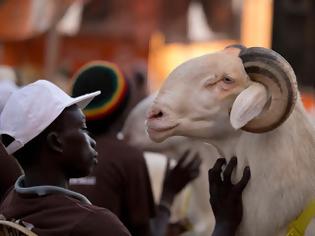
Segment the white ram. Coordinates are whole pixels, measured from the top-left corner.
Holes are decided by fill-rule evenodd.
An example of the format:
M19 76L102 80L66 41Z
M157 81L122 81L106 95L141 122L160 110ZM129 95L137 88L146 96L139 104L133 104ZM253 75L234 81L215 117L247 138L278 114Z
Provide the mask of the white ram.
M315 130L306 114L298 91L294 72L288 62L278 54L270 49L258 48L229 47L219 52L202 56L188 61L182 64L171 73L160 90L147 117L147 129L151 139L160 142L169 137L178 135L198 138L216 146L220 154L228 159L234 155L238 156L238 164L234 178L239 179L245 166L250 165L252 176L243 196L244 204L244 216L237 235L246 236L285 235L288 226L295 218L299 216L308 203L315 198ZM315 229L311 223L307 231L308 235L315 235Z
M140 102L129 114L122 130L122 136L129 144L145 151L148 151L161 153L170 158L177 160L187 150L191 150L192 154L198 152L202 160L202 164L200 168L200 174L198 178L192 182L180 198L178 198L173 212L176 214L175 218L187 217L193 225L192 231L184 234L188 236L192 235L207 236L214 226L214 219L210 210L209 199L209 195L207 191L204 190L208 188L208 170L213 165L218 154L212 146L199 141L184 137L172 137L161 143L156 143L150 140L145 130L145 121L147 112L151 105L156 95L155 93ZM151 180L155 194L160 192L159 188L161 183L161 173L163 174L165 170L161 170L161 166L166 167L162 159L156 156L152 157L160 160L147 160L150 172L152 176Z

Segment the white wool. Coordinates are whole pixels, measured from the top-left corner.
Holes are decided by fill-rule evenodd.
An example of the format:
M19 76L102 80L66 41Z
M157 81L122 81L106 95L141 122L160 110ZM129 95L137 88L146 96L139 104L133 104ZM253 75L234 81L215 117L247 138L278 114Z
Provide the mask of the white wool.
M193 140L189 138L179 137L172 137L161 143L156 143L150 140L145 131L144 122L146 118L146 113L152 102L155 97L155 93L142 101L131 111L124 125L122 132L122 136L132 145L145 151L158 152L163 154L172 159L178 160L184 152L188 149L192 151L192 155L198 152L203 162L202 163L199 177L190 184L176 199L172 211L173 219L187 217L193 224L193 230L185 234L185 236L192 236L196 235L201 236L208 236L214 226L214 220L209 203L208 182L208 171L213 165L218 155L216 151L212 146L199 141ZM161 157L155 154L151 154L145 153L145 156L150 174L154 195L157 200L161 190L162 179L161 179L165 166ZM155 156L156 160L152 160Z

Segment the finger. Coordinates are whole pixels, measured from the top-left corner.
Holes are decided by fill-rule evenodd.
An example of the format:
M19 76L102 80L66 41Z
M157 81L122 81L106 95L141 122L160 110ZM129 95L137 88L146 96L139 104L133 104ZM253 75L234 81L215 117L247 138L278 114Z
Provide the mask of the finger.
M199 169L202 162L202 161L198 153L197 153L191 161L187 164L187 168L189 168L191 170Z
M221 177L222 166L226 163L226 160L223 158L219 158L214 165L213 168L208 171L209 190L211 199L212 198L216 198L217 192L218 192L217 190L221 182L222 182Z
M166 169L165 168L164 180L165 178L165 177L169 175L170 169L170 158L167 158Z
M242 192L246 186L249 181L249 180L251 176L250 168L247 165L244 169L242 179L235 185L235 189L238 191Z
M226 162L227 161L223 158L219 158L214 165L213 168L208 171L208 177L210 188L211 190L211 186L217 185L216 184L221 182L221 177L222 167Z
M228 164L227 165L223 173L223 182L226 184L231 184L231 175L234 169L237 164L237 159L236 157L232 157Z
M189 150L185 151L184 153L179 160L175 168L177 167L181 167L185 162L190 152Z
M196 170L195 170L191 172L190 173L190 180L193 180L199 176L200 172L200 170L198 169Z

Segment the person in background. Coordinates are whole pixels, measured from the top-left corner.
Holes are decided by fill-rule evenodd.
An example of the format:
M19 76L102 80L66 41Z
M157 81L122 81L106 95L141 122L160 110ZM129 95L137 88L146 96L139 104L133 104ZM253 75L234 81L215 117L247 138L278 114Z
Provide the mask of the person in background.
M170 215L169 209L173 202L174 198L187 184L198 176L201 162L200 158L196 156L190 161L186 160L189 153L185 153L174 169L168 171L166 175L160 203L156 208L153 198L149 176L145 160L142 153L138 150L128 145L123 141L116 138L117 134L121 129L126 116L130 108L129 102L131 98L137 91L133 90L134 86L130 86L131 80L127 80L116 64L103 61L95 61L84 66L74 75L73 95L78 96L99 89L103 93L90 103L84 110L87 120L87 128L95 138L97 145L96 149L99 154L98 163L93 173L89 176L83 179L71 180L71 189L79 192L85 195L96 205L107 208L117 215L133 235L141 236L156 235L165 235Z
M2 144L0 138L0 204L7 190L13 186L18 177L22 174L21 169L16 161L7 154ZM0 115L5 104L12 93L18 89L15 83L16 77L14 70L10 67L1 65L0 68Z
M127 236L131 235L116 216L106 209L91 205L87 198L80 194L67 189L69 179L87 176L91 171L96 161L97 153L94 148L96 144L86 131L85 117L81 110L100 92L89 93L73 99L55 85L46 80L39 80L14 92L6 103L0 117L0 133L7 152L15 157L24 170L24 175L18 178L13 189L7 195L0 208L0 213L8 220L20 220L25 223L37 234L41 236L57 235L62 236L71 235L82 236L90 235Z

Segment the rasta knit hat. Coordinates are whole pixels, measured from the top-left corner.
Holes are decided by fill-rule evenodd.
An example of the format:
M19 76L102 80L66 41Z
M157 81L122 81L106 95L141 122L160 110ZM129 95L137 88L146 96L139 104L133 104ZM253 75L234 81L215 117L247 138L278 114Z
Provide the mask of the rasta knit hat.
M129 100L129 88L127 80L116 64L105 61L93 61L80 68L78 72L74 76L74 84L72 90L72 96L79 96L88 93L96 89L101 91L101 95L95 98L83 111L86 117L89 129L93 132L97 132L105 129L111 124L124 112Z

